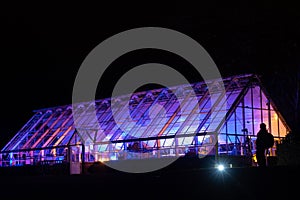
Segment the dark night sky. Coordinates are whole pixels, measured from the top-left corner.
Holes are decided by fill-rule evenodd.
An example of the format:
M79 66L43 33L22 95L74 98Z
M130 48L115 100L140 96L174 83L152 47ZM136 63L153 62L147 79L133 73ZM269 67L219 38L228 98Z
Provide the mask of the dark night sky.
M147 26L156 26L170 28L181 32L197 40L207 51L214 60L223 76L232 74L247 73L257 73L263 75L267 88L279 103L284 115L295 124L294 115L296 107L296 78L300 71L299 49L300 19L299 6L274 4L271 0L260 4L242 3L233 5L213 3L190 4L186 5L182 3L151 5L144 3L137 5L106 5L78 5L56 6L44 5L40 7L21 6L4 8L0 15L1 35L0 39L1 49L1 81L0 79L2 112L0 116L0 142L3 146L30 118L33 110L48 107L71 104L72 89L77 71L88 53L103 40L117 33L132 28ZM165 63L175 68L188 77L191 82L197 81L190 68L180 68L185 63L174 56L155 51L145 52L141 51L129 55L110 67L102 83L107 89L107 93L100 93L99 97L108 95L111 87L116 80L132 66L152 61Z

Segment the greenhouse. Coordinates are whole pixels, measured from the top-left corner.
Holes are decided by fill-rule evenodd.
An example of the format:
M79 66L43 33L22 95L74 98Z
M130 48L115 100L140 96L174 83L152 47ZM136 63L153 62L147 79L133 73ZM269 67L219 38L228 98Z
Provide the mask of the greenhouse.
M209 155L248 156L255 156L255 142L260 123L264 122L275 138L274 146L270 151L270 155L276 156L276 144L284 138L290 129L263 87L258 76L249 74L227 77L220 80L213 80L194 83L190 85L181 85L170 88L159 88L116 97L96 100L92 102L82 102L75 105L66 105L35 110L32 117L0 151L0 166L12 166L35 165L42 163L83 163L104 162L115 160L150 159L168 157L179 157L189 155L194 155L199 157ZM219 96L215 101L211 101L211 92ZM223 84L225 91L221 90ZM74 114L80 117L74 118Z

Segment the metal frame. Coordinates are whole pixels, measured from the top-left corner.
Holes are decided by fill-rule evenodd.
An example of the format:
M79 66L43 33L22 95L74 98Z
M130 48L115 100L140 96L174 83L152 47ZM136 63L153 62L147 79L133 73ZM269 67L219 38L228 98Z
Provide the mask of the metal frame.
M187 90L187 85L173 86L173 92L180 87L183 92L182 96L172 94L171 90L165 88L155 89L150 91L138 92L130 97L131 117L137 121L133 123L124 118L122 123L118 125L114 122L109 103L111 99L107 98L93 102L83 102L77 105L82 108L80 116L82 116L79 122L88 134L82 138L75 129L70 105L37 110L33 116L21 129L4 147L0 153L0 165L14 165L11 159L22 160L22 164L35 164L33 157L40 156L40 162L62 154L57 152L64 148L69 149L62 155L68 158L63 160L70 163L72 154L71 149L79 145L81 147L76 154L82 154L80 162L89 162L111 160L110 155L114 155L113 159L136 159L136 156L127 156L131 153L138 153L138 158L159 158L165 156L183 156L189 151L201 156L205 149L211 149L206 153L218 156L219 154L246 156L244 151L246 138L250 137L251 142L255 143L256 135L255 131L258 124L265 121L275 135L276 141L282 138L291 130L261 84L258 76L250 74L229 77L222 79L227 93L219 93L219 98L215 103L208 108L210 95L205 84L216 85L216 93L218 94L217 84L216 80L191 84L197 96L192 97L192 92ZM167 123L163 124L163 120L156 114L153 119L154 126L145 127L149 118L149 112L156 103L161 104L167 113L171 113L167 118ZM228 108L222 120L210 115L220 104L224 105L226 103ZM104 127L101 131L95 130L95 122L91 121L89 111L95 107L100 125ZM119 109L116 113L121 117L126 116L122 110L123 106L128 104L123 100L129 96L124 95L113 99L119 102ZM197 113L198 107L188 108L191 98L197 98L200 113ZM177 98L182 98L183 105L179 105ZM219 101L226 95L228 102ZM137 148L131 149L134 144L138 143ZM263 101L269 102L266 108ZM83 144L82 139L90 141ZM256 152L251 151L251 157ZM129 133L123 130L130 130ZM193 124L188 127L188 123ZM256 118L257 114L261 117Z

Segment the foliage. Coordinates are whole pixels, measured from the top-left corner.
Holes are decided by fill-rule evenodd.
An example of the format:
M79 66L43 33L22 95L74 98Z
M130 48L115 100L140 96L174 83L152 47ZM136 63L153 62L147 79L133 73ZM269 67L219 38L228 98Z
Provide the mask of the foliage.
M300 138L299 134L293 133L295 132L291 132L286 135L286 136L277 146L278 165L300 166Z

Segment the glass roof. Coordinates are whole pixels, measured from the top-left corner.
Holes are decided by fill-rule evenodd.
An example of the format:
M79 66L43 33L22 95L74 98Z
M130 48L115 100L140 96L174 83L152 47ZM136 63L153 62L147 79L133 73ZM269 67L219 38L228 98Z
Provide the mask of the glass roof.
M72 105L59 106L52 108L47 108L35 111L32 117L1 151L21 150L62 146L79 143L92 144L97 144L102 148L106 149L108 143L113 142L116 148L122 148L122 143L138 139L148 146L153 147L158 145L167 147L173 145L177 136L179 145L193 144L196 140L204 142L209 134L220 133L236 133L247 126L253 135L257 131L254 116L263 120L261 110L268 109L262 102L268 100L265 95L259 95L261 91L259 79L255 75L248 74L229 77L222 80L217 80L195 83L188 86L184 85L139 92L133 94L97 100L93 102L83 102L75 105L76 109L72 109ZM272 131L279 136L285 136L280 133L290 130L275 107L270 105L272 119L278 120L272 124L282 124L277 128L272 126ZM217 101L212 102L207 84L218 97ZM218 87L224 82L225 93ZM74 124L73 111L78 116ZM251 125L246 124L247 120L252 120ZM260 112L255 111L255 107L260 108ZM224 140L224 136L220 136L219 141ZM225 101L218 101L224 97ZM111 103L115 104L112 110ZM130 99L129 102L123 99ZM193 88L191 92L188 88Z

